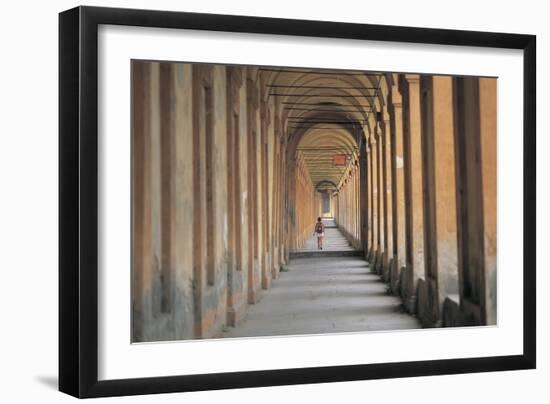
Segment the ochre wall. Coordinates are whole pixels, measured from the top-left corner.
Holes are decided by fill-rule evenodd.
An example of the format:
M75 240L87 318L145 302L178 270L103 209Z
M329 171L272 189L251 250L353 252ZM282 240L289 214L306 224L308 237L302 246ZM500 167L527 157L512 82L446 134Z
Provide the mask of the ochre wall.
M361 233L360 226L360 195L359 191L360 171L358 168L358 160L352 160L346 171L346 174L339 185L339 189L336 198L336 213L335 218L339 228L354 247L358 249L362 249Z
M248 304L257 302L279 272L280 266L285 263L286 235L280 224L284 213L285 164L280 119L273 99L262 99L258 78L253 69L215 65L172 64L151 62L134 62L132 68L134 108L133 113L133 201L132 218L134 231L132 303L133 311L133 341L203 338L219 335L224 325L236 325L245 315ZM314 215L312 186L304 176L299 192L307 208L299 210ZM302 242L308 226L304 223L296 240Z
M295 211L295 237L291 249L297 249L303 247L306 241L312 234L316 220L320 215L321 208L320 201L320 195L315 191L307 169L299 153L295 161L296 188Z

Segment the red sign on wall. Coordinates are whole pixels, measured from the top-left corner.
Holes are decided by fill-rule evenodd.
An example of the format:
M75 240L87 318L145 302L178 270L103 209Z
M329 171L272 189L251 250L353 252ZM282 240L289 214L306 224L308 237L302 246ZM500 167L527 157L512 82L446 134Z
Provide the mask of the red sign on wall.
M346 164L347 160L347 156L344 154L338 154L333 156L333 164L337 166L347 165Z

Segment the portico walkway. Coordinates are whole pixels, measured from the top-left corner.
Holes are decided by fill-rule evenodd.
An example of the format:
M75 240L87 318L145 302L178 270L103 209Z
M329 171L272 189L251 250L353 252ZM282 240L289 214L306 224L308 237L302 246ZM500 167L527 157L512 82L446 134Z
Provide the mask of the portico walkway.
M321 256L291 259L288 271L280 273L280 278L258 303L249 307L247 317L235 328L230 328L222 333L221 337L234 337L307 334L361 331L411 329L421 327L416 318L402 311L399 298L386 292L386 286L377 274L371 272L366 261L360 257L333 256L328 257ZM331 229L342 237L338 229Z
M323 240L323 251L353 251L354 249L336 226L335 222L333 218L323 218L322 220L325 226L325 236ZM313 233L306 241L305 246L297 250L297 252L301 252L318 251L317 238Z

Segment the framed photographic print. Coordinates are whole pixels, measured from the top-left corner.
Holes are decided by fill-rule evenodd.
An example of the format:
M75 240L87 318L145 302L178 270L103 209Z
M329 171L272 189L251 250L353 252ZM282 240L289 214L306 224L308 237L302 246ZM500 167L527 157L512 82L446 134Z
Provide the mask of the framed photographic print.
M78 397L94 397L535 368L536 361L535 196L535 36L525 35L143 10L80 7L60 13L60 263L59 390Z

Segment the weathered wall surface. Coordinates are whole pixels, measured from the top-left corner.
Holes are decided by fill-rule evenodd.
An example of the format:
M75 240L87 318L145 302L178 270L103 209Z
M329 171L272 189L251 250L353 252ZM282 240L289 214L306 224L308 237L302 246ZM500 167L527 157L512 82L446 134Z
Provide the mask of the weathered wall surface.
M311 236L313 232L316 219L320 214L320 202L318 194L315 190L304 162L299 153L298 154L295 161L296 189L296 194L295 205L291 212L291 216L294 220L295 230L295 234L291 248L296 249L303 247L307 238Z
M360 250L363 248L361 238L360 219L360 194L359 189L360 175L360 171L358 167L358 160L353 159L347 169L345 177L341 181L339 190L337 196L336 211L335 220L345 236L355 248Z
M387 98L380 97L376 124L369 125L367 147L367 202L369 259L374 269L388 282L393 293L401 295L405 309L418 316L425 327L492 324L496 322L496 79L461 78L394 74L387 76Z
M172 64L149 62L134 62L132 67L133 93L133 183L132 220L134 229L132 302L133 314L133 341L205 338L218 335L224 325L236 325L246 314L246 306L261 299L261 290L270 288L271 280L277 277L284 257L285 235L279 224L283 214L284 161L281 161L283 142L274 101L261 98L258 76L253 69L215 65Z

